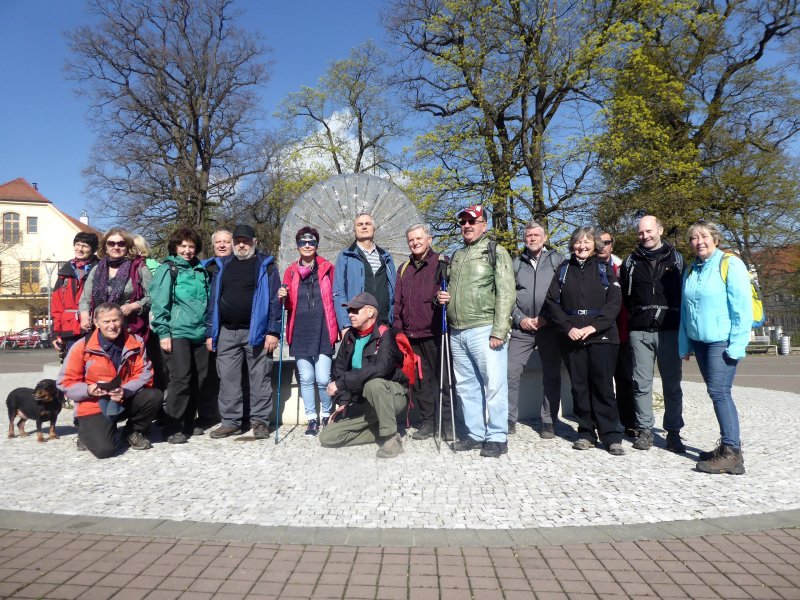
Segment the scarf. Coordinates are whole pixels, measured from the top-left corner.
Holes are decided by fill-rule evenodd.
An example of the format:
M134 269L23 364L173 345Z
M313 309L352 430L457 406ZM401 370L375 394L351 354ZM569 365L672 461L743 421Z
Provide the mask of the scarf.
M300 261L298 264L298 272L301 280L306 280L313 272L316 266L316 262L310 267L304 266Z
M116 259L110 260L107 256L97 263L93 282L92 297L92 310L104 302L110 302L119 304L126 284L130 276L132 261L126 258ZM113 278L109 279L109 268L118 268L117 273Z

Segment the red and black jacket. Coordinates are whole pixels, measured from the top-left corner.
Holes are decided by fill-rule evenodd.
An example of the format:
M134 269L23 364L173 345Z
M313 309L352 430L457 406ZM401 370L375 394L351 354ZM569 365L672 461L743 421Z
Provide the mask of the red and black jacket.
M53 333L55 337L65 338L78 337L82 335L80 327L79 302L84 286L87 274L99 260L94 255L85 268L76 269L72 261L64 263L59 270L57 281L54 287L51 299L51 315L53 322Z

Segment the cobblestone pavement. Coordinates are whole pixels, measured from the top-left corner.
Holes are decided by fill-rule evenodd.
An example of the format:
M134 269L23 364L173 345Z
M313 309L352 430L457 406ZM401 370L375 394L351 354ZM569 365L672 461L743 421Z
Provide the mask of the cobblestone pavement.
M281 444L244 438L211 440L206 434L178 447L159 442L157 430L151 435L155 448L146 452L127 451L103 462L76 450L69 414L62 412L61 439L38 444L33 436L0 441L0 598L406 598L800 598L800 457L796 451L799 394L744 388L733 390L741 418L747 475L709 476L693 471L697 450L714 447L718 433L713 411L702 384L684 383L684 437L691 454L681 457L665 451L663 439L649 452L636 451L626 442L626 456L614 457L599 449L580 453L569 446L575 434L569 421L559 425L557 439L546 441L525 425L510 439L509 454L497 460L480 458L476 452L454 454L429 442L404 441L406 452L391 462L375 459L375 446L329 450L302 436L302 429L282 431ZM0 376L0 396L16 386L36 383L37 373Z

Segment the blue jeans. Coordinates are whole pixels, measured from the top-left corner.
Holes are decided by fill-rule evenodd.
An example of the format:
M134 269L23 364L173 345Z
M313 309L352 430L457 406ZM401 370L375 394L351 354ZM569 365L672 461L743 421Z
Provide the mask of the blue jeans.
M732 386L739 360L730 359L726 352L728 345L727 341L708 343L691 340L691 344L696 356L699 368L706 384L708 393L713 403L720 429L720 435L722 443L737 449L741 447L738 414L731 393Z
M316 404L315 383L320 399L320 410L322 419L331 415L331 399L327 392L327 386L330 380L332 357L324 354L311 357L296 357L296 361L299 379L300 393L302 397L307 420L317 419Z
M507 376L508 344L494 350L490 348L491 325L467 329L451 329L451 350L457 394L461 404L465 423L470 437L477 441L507 442L508 399L508 380Z

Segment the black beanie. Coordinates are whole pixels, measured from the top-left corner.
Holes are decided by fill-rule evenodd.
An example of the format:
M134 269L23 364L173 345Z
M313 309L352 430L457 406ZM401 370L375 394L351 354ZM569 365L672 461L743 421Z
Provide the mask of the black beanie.
M93 254L97 251L99 244L98 236L93 233L84 232L80 232L76 234L73 240L73 244L80 243L86 244L90 246Z

